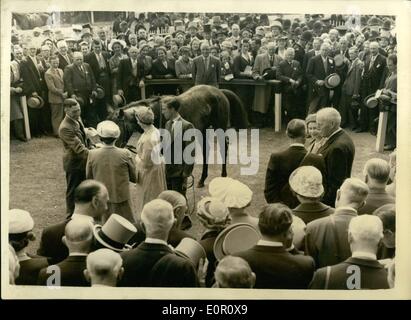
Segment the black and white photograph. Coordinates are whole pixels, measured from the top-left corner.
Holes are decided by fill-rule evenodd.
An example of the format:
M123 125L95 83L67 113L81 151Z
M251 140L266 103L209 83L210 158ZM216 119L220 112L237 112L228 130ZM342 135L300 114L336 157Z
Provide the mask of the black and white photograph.
M408 167L411 151L408 138L410 81L409 49L411 8L403 1L384 2L304 1L264 1L254 4L244 1L201 3L190 1L111 2L15 1L2 1L1 75L2 287L2 296L8 299L57 298L166 299L279 299L285 297L303 299L324 298L349 299L410 299L409 201L411 176ZM162 313L173 314L172 306Z

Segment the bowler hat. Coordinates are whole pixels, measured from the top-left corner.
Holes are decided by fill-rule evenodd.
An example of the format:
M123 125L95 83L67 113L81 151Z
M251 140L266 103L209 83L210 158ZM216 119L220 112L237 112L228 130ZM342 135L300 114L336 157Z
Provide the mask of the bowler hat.
M183 238L175 249L175 253L180 256L181 256L190 260L195 267L197 267L199 262L201 258L206 258L206 253L202 245L195 240L190 238Z
M312 37L312 33L311 32L307 30L308 31L304 31L301 36L301 39L305 41L311 41L313 36Z
M220 261L224 256L233 254L250 249L252 246L256 245L261 238L261 236L257 230L251 224L245 223L237 223L229 226L219 233L214 243L213 249L215 257Z
M120 107L125 105L126 104L126 100L124 96L125 95L121 95L117 94L115 95L113 95L113 103L115 107Z
M327 88L331 89L336 87L340 84L341 80L340 76L336 73L333 73L329 75L324 79L324 84Z
M42 97L40 96L32 96L28 99L27 100L27 104L30 108L37 109L41 109L44 105L44 101Z
M136 227L129 221L123 217L117 214L113 213L105 223L103 226L99 225L95 225L93 229L93 233L95 238L99 243L105 247L118 252L129 250L131 247L128 243L132 237L137 231Z

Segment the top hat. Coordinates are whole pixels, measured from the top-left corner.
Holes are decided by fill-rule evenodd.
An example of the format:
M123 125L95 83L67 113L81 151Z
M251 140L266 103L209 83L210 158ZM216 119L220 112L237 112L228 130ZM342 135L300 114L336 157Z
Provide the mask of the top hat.
M40 96L31 96L31 97L27 99L27 104L30 108L37 109L41 109L44 105L44 101L42 97Z
M217 260L221 260L224 256L229 255L235 254L235 253L250 249L252 246L256 245L261 238L261 236L257 230L251 225L247 223L237 223L229 226L219 233L214 243L213 251L215 256Z
M175 253L180 256L181 256L190 260L195 267L197 267L199 262L201 258L206 258L206 253L203 247L200 243L193 239L189 238L183 238L175 249Z
M129 221L123 217L117 214L113 213L105 223L103 226L99 225L95 225L93 228L93 233L96 240L105 247L118 252L129 250L131 246L127 244L128 242L137 231L136 227Z
M324 83L325 87L329 88L330 89L337 87L340 84L341 80L340 76L336 73L333 73L329 75L324 79Z

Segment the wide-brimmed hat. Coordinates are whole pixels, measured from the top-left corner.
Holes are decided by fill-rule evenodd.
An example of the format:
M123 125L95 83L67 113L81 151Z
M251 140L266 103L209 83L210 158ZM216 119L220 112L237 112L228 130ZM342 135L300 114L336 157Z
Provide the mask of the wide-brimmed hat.
M261 238L261 236L257 230L251 224L243 223L238 223L229 226L220 232L215 241L213 249L215 257L220 260L227 255L231 255L239 252L247 250L254 246Z
M31 96L31 97L27 99L27 104L30 108L37 109L41 109L44 105L44 101L42 97L40 96Z
M375 93L369 95L364 99L364 103L368 108L372 109L377 107L378 105L378 98L376 98Z
M109 44L108 46L108 50L111 51L112 51L112 49L115 43L121 44L120 45L122 48L123 49L127 47L127 45L125 41L120 39L112 39Z
M325 87L329 88L330 89L337 87L340 84L341 80L340 76L336 73L333 73L329 75L324 79L324 83Z
M108 120L106 120L99 123L98 122L97 128L97 132L100 137L105 138L118 138L120 135L120 129L118 125L112 121Z
M133 236L137 231L136 227L129 221L123 217L113 212L103 226L99 225L95 225L93 228L93 233L95 238L100 244L109 249L119 252L125 251L130 249L132 247L128 243Z
M175 253L180 256L181 256L190 260L195 267L197 267L199 262L201 258L206 258L206 253L203 247L200 243L195 240L191 238L183 238L175 249Z
M97 85L96 88L97 95L97 99L103 99L105 96L105 92L103 87L99 85Z
M213 197L218 199L224 203L228 208L242 208L247 206L251 202L253 194L252 190L248 186L241 182L237 180L233 179L229 177L217 177L212 180L209 185L209 194Z
M304 197L311 198L317 198L321 196L324 192L324 188L322 182L323 178L321 172L316 168L312 166L303 166L294 170L290 176L289 181L290 188L296 193Z
M114 95L113 96L113 103L115 107L120 107L125 105L126 103L126 97L125 99L124 95L116 94Z

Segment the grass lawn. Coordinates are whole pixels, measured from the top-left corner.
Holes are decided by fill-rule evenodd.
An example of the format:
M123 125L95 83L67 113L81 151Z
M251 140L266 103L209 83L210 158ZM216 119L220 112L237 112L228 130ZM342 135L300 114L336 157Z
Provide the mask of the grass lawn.
M42 228L65 219L65 174L63 170L62 159L63 148L60 140L55 138L47 137L45 138L33 139L26 144L12 139L10 149L10 208L19 208L27 210L32 214L35 222L34 232L37 237L36 241L30 244L29 252L34 253L37 249ZM271 153L286 147L288 142L283 133L275 133L273 129L261 129L259 133L259 167L257 175L240 175L240 165L228 165L228 175L241 181L248 185L254 192L253 200L249 212L253 215L258 215L259 209L265 202L263 191L266 166ZM362 167L369 158L378 157L388 160L388 154L375 153L375 137L367 133L361 133L357 134L349 132L353 139L356 147L356 153L353 167L352 176L362 178ZM212 178L219 176L221 172L221 165L210 165L206 187L202 189L189 190L187 195L191 206L195 197L196 201L202 197L207 195L208 185ZM204 229L193 216L193 228L189 231L198 237ZM201 165L196 165L194 171L195 185L201 174ZM135 188L131 185L132 198L135 193Z

